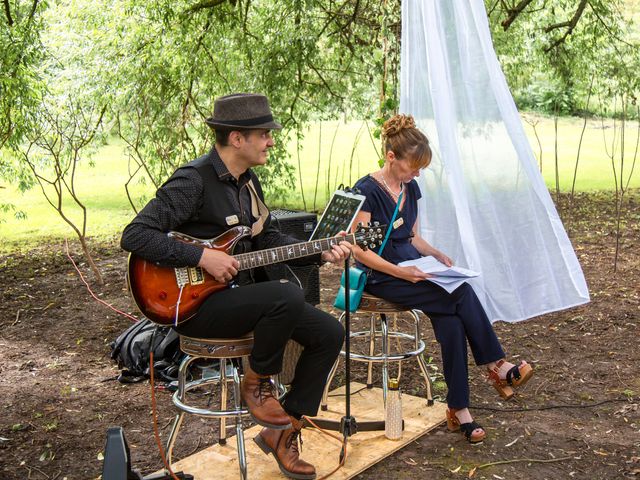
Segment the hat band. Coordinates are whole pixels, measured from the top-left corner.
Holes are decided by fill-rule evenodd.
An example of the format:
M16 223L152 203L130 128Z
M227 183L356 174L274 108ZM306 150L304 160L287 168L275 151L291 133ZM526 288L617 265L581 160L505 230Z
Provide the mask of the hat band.
M273 122L273 115L265 115L267 116L256 117L248 119L238 120L219 120L216 122L222 123L226 125L239 126L249 126L258 125L266 123ZM216 121L215 119L212 120Z

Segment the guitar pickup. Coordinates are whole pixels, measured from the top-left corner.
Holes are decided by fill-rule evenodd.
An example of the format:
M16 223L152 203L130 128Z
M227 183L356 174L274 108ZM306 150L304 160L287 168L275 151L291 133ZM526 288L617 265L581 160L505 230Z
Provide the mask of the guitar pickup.
M204 273L201 267L192 267L188 269L189 279L189 281L191 285L196 285L203 284L205 280L204 279Z

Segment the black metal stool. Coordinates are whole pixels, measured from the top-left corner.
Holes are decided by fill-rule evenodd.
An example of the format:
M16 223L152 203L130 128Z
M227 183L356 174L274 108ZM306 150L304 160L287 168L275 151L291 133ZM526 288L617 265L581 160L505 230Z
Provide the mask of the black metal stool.
M359 307L354 314L361 313L370 313L370 327L368 331L357 331L350 334L350 338L369 338L369 354L360 354L351 352L350 358L355 361L368 362L367 387L372 389L372 372L374 363L382 363L383 400L386 407L389 375L388 370L388 363L394 361L398 362L401 369L401 362L414 357L417 361L426 383L426 395L428 407L433 405L432 386L423 354L426 347L424 342L421 338L419 312L406 307L389 302L365 292L362 297ZM411 316L414 322L414 330L413 334L389 330L387 319L387 314L407 314ZM413 341L414 350L389 353L389 338L396 338ZM336 360L327 382L323 395L321 406L322 410L327 410L327 401L330 384L337 370L338 360ZM382 353L375 354L376 338L381 337L382 346ZM380 329L376 330L376 318L380 319ZM340 318L341 323L346 313L343 312ZM346 352L341 351L340 355L344 357Z
M236 435L240 475L243 480L247 478L247 467L242 420L242 415L248 415L248 410L241 405L240 388L240 376L238 363L250 355L253 347L253 333L244 337L232 339L202 339L180 335L180 349L187 354L179 367L178 380L178 389L174 394L172 398L174 404L179 410L170 433L167 445L167 461L171 464L173 447L179 431L185 413L210 418L220 418L219 439L220 444L226 444L226 418L231 417L235 418ZM220 406L218 410L192 406L187 403L186 394L194 388L220 385ZM193 362L201 359L220 360L219 374L188 381L189 367ZM233 382L234 402L233 409L227 410L228 382ZM227 374L227 365L233 372L231 376ZM237 362L232 361L237 358Z

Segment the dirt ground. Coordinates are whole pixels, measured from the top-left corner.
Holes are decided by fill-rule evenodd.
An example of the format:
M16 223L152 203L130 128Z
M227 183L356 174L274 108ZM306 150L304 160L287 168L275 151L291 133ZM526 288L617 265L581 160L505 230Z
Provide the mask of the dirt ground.
M514 357L526 359L535 365L536 377L509 402L502 402L478 369L471 368L473 414L489 433L482 445L469 446L460 434L449 433L443 425L361 474L360 479L475 478L479 479L640 478L640 378L637 373L640 300L640 191L625 200L617 273L612 270L616 241L613 194L580 195L569 212L567 197L561 198L560 210L585 273L593 300L588 305L514 324L497 323L495 327L507 351ZM110 426L122 425L131 448L134 467L146 475L162 466L152 432L149 382L127 385L114 381L119 371L109 357L110 343L131 321L97 302L90 295L65 254L64 244L51 244L32 251L0 256L0 349L0 478L5 479L94 479L100 477L106 429ZM125 255L115 241L92 246L107 284L96 286L76 244L71 244L71 252L99 298L124 311L136 313L125 286ZM176 458L188 455L215 442L214 422L190 418L183 427L175 452ZM340 270L326 265L321 271L322 307L330 310ZM159 432L166 438L174 413L168 391L158 391ZM424 336L433 358L436 392L441 398L445 390L439 373L440 355L430 327L425 321ZM424 386L412 361L403 371L402 384L407 393L424 395ZM355 380L364 380L364 369L355 367Z

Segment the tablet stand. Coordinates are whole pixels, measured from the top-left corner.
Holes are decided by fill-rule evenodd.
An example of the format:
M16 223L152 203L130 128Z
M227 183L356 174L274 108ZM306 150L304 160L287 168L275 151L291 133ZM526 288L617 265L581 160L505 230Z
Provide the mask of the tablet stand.
M366 421L357 423L355 418L351 414L350 402L351 400L350 377L351 377L350 364L350 297L349 293L350 289L349 280L350 255L345 259L344 266L344 285L346 293L345 298L345 371L345 414L340 421L314 418L313 423L320 428L330 430L342 432L344 441L340 454L340 463L344 459L347 438L360 431L378 431L386 429L384 420L378 421Z

